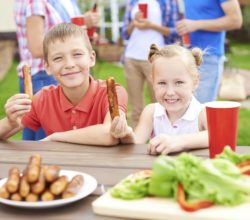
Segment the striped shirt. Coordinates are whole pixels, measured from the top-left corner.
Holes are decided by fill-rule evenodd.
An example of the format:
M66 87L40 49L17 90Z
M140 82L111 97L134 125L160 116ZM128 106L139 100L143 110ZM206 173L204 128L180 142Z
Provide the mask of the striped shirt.
M31 16L42 16L44 19L44 23L45 33L53 26L60 23L65 22L70 22L70 17L75 16L81 14L74 0L70 1L73 5L74 11L70 10L64 6L63 1L59 0L58 1L52 0L15 0L14 11L16 26L16 31L18 42L19 50L21 61L18 67L18 76L22 77L21 67L25 64L31 65L31 74L33 75L44 69L43 59L39 58L32 58L32 55L28 49L27 40L26 33L27 35L26 24L26 19ZM58 8L59 5L62 9ZM56 2L58 6L55 4Z

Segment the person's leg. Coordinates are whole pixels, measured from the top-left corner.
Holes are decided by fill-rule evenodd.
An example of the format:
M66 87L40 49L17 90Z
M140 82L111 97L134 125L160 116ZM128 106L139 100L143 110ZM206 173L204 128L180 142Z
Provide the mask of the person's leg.
M53 84L57 85L57 81L52 77L47 75L45 71L41 71L33 76L32 77L32 81L33 91L34 95L36 93L45 86ZM46 137L46 135L43 129L41 128L40 128L36 131L34 131L28 128L24 128L23 130L22 139L25 140L38 140L42 139ZM20 78L19 76L19 80L20 92L24 92L24 85L23 78Z
M150 98L152 103L156 101L153 88L152 81L152 68L151 64L147 61L143 61L145 62L142 62L141 67L143 71L145 78L147 81L148 87Z
M200 68L200 80L198 88L195 93L196 98L202 103L206 103L207 102L216 100L219 87L223 71L224 65L224 58L222 55L221 57L217 56L208 55L204 55L203 62Z
M143 70L140 70L140 61L135 60L126 58L125 61L124 66L124 70L126 79L128 95L129 100L131 104L132 114L132 121L131 126L134 128L137 124L139 120L139 118L144 106L144 91L143 93L144 77L142 71Z

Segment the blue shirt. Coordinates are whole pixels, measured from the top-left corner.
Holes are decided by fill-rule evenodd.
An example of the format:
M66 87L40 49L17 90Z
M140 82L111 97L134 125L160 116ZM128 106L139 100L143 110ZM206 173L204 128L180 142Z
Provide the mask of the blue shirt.
M221 5L222 3L228 1L226 0L185 0L185 16L187 19L196 20L206 20L219 18L224 16L225 15L222 9ZM191 47L198 47L202 49L206 49L208 54L221 56L224 55L224 49L225 31L215 32L210 31L198 30L199 31L192 32L190 33Z

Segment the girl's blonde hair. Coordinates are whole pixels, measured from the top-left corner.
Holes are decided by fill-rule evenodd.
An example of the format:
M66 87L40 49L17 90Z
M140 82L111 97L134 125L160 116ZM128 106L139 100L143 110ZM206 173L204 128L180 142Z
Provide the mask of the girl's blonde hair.
M149 62L153 64L153 63L157 58L162 57L169 58L176 57L180 57L185 65L187 70L191 75L192 77L196 78L199 76L198 67L201 65L202 61L203 51L199 48L194 48L190 50L184 47L177 45L168 45L160 49L154 44L152 44L150 48L150 51L148 57Z
M49 45L57 40L64 41L68 38L74 36L78 36L82 37L83 42L84 42L87 49L90 53L93 51L90 41L88 37L85 29L81 27L71 23L61 23L51 28L47 33L43 41L43 49L44 59L47 64L48 62L48 55Z

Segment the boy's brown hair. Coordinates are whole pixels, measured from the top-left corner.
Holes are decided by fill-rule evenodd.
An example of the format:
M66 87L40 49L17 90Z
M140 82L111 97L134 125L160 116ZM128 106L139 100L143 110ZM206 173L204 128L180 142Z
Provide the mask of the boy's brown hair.
M43 49L44 59L47 64L48 62L48 49L50 44L53 43L58 40L65 41L65 39L74 36L81 36L84 42L86 47L90 53L93 51L91 44L86 32L86 29L71 23L61 23L51 28L47 33L43 41Z

